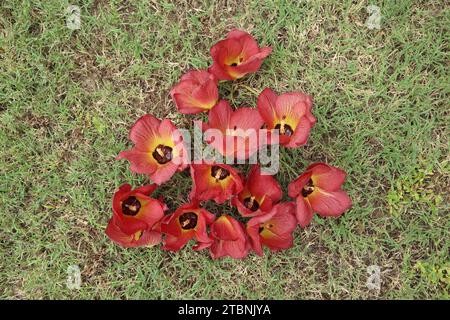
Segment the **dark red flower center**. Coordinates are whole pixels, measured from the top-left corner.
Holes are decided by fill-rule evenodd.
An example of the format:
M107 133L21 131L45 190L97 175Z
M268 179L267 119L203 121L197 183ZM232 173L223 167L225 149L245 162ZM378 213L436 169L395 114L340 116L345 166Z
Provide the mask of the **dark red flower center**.
M211 171L211 175L216 181L217 182L226 178L230 175L230 172L227 170L219 166L212 166Z
M303 187L302 192L301 192L303 197L306 197L314 191L314 185L312 179L309 179L308 183Z
M260 206L258 202L259 201L256 201L254 196L252 196L244 199L244 206L250 210L252 211L256 211L258 210Z
M292 136L292 135L294 132L291 126L288 125L283 122L279 123L275 126L275 129L278 129L280 133L280 134L285 135L289 137Z
M170 161L172 160L172 148L167 146L161 145L161 144L157 146L152 154L155 160L160 164L165 164Z
M182 229L187 230L194 229L197 225L198 217L196 213L192 212L185 212L179 216L179 222L182 228Z
M141 204L137 198L133 196L131 196L126 199L126 200L122 202L121 209L122 207L122 213L125 215L133 216L137 215L141 207Z

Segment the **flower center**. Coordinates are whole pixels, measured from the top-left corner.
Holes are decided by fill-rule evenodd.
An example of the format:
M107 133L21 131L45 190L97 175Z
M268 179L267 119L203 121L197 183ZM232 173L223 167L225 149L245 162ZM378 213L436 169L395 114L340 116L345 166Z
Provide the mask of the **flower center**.
M179 222L183 230L189 230L195 228L197 224L198 216L193 212L186 212L179 216Z
M254 196L252 196L244 199L244 206L253 212L258 210L260 205L259 205L258 201L256 201Z
M215 178L216 182L217 182L226 178L230 175L229 171L218 166L212 166L211 171L211 176Z
M122 207L122 213L125 215L133 216L137 215L141 207L141 204L137 198L133 196L131 196L126 199L126 200L122 202L121 209Z
M263 232L265 228L270 229L274 227L275 226L271 223L267 223L269 224L260 225L259 229L259 233L262 233Z
M301 192L303 197L306 197L313 192L315 187L314 187L312 179L309 179L308 183L304 186Z
M172 148L167 146L161 145L161 144L157 146L152 154L155 160L160 164L165 164L170 161L172 160Z
M290 126L283 121L285 120L283 120L275 126L275 129L278 129L280 132L280 134L288 136L292 136L293 132L294 132L291 126Z
M230 66L235 67L242 63L243 59L242 57L239 57L238 61L236 61L230 64Z

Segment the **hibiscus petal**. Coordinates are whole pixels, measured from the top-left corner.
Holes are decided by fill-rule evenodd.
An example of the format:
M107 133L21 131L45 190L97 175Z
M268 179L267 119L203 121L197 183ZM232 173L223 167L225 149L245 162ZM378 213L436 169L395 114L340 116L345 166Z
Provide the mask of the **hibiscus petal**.
M213 59L213 65L207 70L210 72L219 80L231 80L243 77L245 75L250 72L254 72L258 70L264 58L271 52L271 48L267 47L259 49L258 45L254 38L248 33L238 30L233 30L228 35L227 39L219 41L211 48L210 52Z
M206 248L209 248L213 243L213 241L209 241L211 242L199 242L191 248L195 251L199 251L202 250Z
M176 93L172 92L171 95L176 104L179 111L184 114L196 114L204 111L207 110L199 106L198 105L189 93L189 96L185 94Z
M114 242L118 244L123 247L130 248L128 247L148 246L152 246L160 243L161 239L161 234L158 232L150 230L141 230L136 233L130 234L125 233L119 228L114 219L111 218L105 231L106 235ZM139 236L138 240L135 236Z
M138 119L133 126L130 131L129 136L130 140L132 141L142 149L142 146L148 145L148 142L157 137L158 133L158 128L161 121L152 115L146 114ZM148 149L143 148L147 151Z
M232 241L237 240L239 236L239 232L235 227L232 220L235 220L227 215L223 215L217 219L211 226L211 235L216 238L223 240Z
M297 220L295 216L295 204L292 202L281 203L276 205L272 210L276 212L267 222L272 225L270 229L273 233L280 235L286 233L291 233L295 229L297 224Z
M307 171L291 182L288 186L288 194L290 198L295 198L300 195L303 188L308 182L310 180L312 173Z
M179 169L179 165L176 164L172 161L164 165L159 166L154 172L150 174L150 179L155 183L159 185L163 183L168 181L177 171Z
M164 241L163 239L163 244L162 248L163 250L174 251L178 251L188 243L191 238L191 234L185 233L187 234L183 234L179 237L176 237L169 234L166 234Z
M155 184L149 184L151 185L146 185L139 187L134 190L135 193L139 193L145 195L145 196L149 196L154 192L157 187L157 185ZM128 183L129 189L130 191L131 189L131 187Z
M213 259L217 259L217 258L225 256L229 256L232 258L237 259L241 259L245 258L248 254L248 249L247 244L245 240L241 239L242 240L232 241L224 241L222 240L215 243L220 242L222 245L222 252L219 251L221 250L215 250L215 248L211 247L211 251ZM216 251L215 255L213 252Z
M308 199L314 212L316 212L320 215L325 217L328 216L338 217L352 206L351 200L346 192L342 190L335 191L331 192L322 190L316 187L316 190L308 196Z
M271 175L265 175L261 173L260 165L253 165L250 171L246 184L249 189L251 194L260 197L267 196L265 197L270 197L272 201L276 203L281 200L282 196L282 192L281 187L276 179Z
M268 230L264 230L261 234L261 243L266 246L269 247L272 251L276 251L291 248L293 245L293 237L291 233L277 234L272 232Z
M142 235L136 243L136 246L154 246L158 244L162 241L162 237L161 233L155 231L147 230L145 231L144 231Z
M263 62L263 58L264 58L262 54L258 54L251 57L246 61L234 67L228 67L229 73L233 77L236 79L241 78L247 74L249 73L253 73L259 70L260 67Z
M299 147L297 146L305 145L309 137L311 128L311 124L309 120L308 120L306 116L305 116L301 118L296 127L294 133L290 138L288 143L285 144L285 147L292 148Z
M197 225L195 231L194 230L196 240L201 243L212 242L212 239L208 236L206 228L206 220L204 216L200 213L198 217Z
M315 163L307 168L307 170L312 172L312 179L315 185L326 191L335 191L339 190L343 183L346 177L346 172L336 167L330 166L324 163Z
M217 79L222 80L233 80L234 78L230 75L228 73L224 68L224 67L220 65L216 62L214 61L213 65L208 68L208 72L209 72L214 75ZM213 53L212 47L211 49L211 55L213 56L212 51Z
M248 243L247 238L243 225L239 222L227 215L223 215L218 219L219 223L226 220L231 224L227 226L223 226L223 230L222 230L215 235L219 235L219 233L226 238L230 239L228 240L217 236L210 249L211 255L214 259L225 256L229 256L236 259L241 259L247 256L248 252L250 248L250 244ZM233 229L232 233L235 233L236 237L235 239L231 239L230 234L225 234L227 233L226 229Z
M247 59L251 58L259 53L260 51L258 44L254 38L249 34L242 34L238 39L240 42L242 47L241 54L241 58L242 56L244 63Z
M231 120L231 116L233 111L229 104L226 100L222 100L209 111L208 118L208 122L210 127L218 129L224 133L229 126Z
M264 121L257 110L252 108L245 107L241 107L232 113L229 124L228 128L233 129L235 128L245 130L251 129L256 130L260 129L264 122Z
M151 198L147 200L145 204L138 213L139 219L147 223L148 227L151 227L159 221L164 215L163 205L157 200Z
M247 223L247 227L246 229L249 236L251 245L256 254L260 256L263 256L263 251L261 243L261 241L259 233L259 224L253 225L249 224L251 220Z
M120 152L116 159L118 160L123 159L127 159L130 163L130 170L136 173L143 174L151 174L157 169L158 165L156 161L149 152L144 152L140 151L133 147L132 149Z
M244 37L248 35L250 35L246 32L238 29L233 29L227 34L227 38L235 38L240 39L238 38Z
M299 225L303 228L304 228L308 225L309 225L313 217L313 211L308 201L309 200L304 199L301 195L297 197L296 202L296 217Z
M172 141L176 141L179 137L179 134L177 129L170 119L163 119L160 124L158 128L158 132L160 137L167 143L164 144L170 146L174 145Z
M278 119L285 119L286 123L288 124L295 130L296 127L301 118L306 114L307 110L307 106L305 102L301 101L301 97L300 97L294 92L290 93L286 93L281 95L277 98L276 105L276 111Z
M119 187L119 189L114 193L113 198L113 211L114 211L118 213L121 211L121 201L127 197L129 192L132 190L132 186L129 184L124 184Z
M193 90L192 94L192 98L197 102L197 106L207 110L211 109L217 102L219 97L218 88L214 81L207 81Z
M275 105L277 98L277 96L275 92L269 88L265 88L258 97L257 104L257 108L261 116L268 127L270 129L274 127L277 118L275 109Z
M116 224L113 218L112 217L109 221L109 222L105 231L106 235L114 242L120 245L125 247L128 246L131 241L130 239L131 239L130 235L124 233Z

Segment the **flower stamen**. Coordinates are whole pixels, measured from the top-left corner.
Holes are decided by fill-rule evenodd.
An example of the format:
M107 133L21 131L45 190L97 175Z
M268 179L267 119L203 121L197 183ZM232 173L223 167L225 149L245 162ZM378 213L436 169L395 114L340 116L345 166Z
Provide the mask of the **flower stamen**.
M198 216L193 212L186 212L179 216L179 222L181 226L182 229L187 230L193 229L197 226Z
M211 171L211 176L215 178L216 182L217 182L220 180L222 180L229 176L231 174L228 172L229 171L218 166L212 166Z
M165 164L172 160L172 148L161 144L157 146L152 154L155 160L160 164Z
M132 196L130 197L129 197L124 201L122 203L122 211L124 215L134 216L137 215L141 207L141 203L140 202L136 197Z
M244 199L244 206L250 210L253 211L257 211L259 209L259 205L258 201L256 201L254 196L252 196Z
M315 188L313 183L312 179L310 179L307 184L303 187L302 192L301 192L303 197L306 197L313 192Z
M280 134L288 136L292 136L293 132L292 127L287 124L286 124L284 120L281 120L275 127L276 130L277 128L280 132Z

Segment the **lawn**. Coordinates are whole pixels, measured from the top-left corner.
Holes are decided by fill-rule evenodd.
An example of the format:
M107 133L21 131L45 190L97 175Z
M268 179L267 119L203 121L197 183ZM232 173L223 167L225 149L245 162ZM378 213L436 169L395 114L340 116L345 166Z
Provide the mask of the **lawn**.
M450 10L445 1L373 1L381 10L381 29L367 29L367 1L129 1L32 1L4 0L0 6L0 298L27 299L169 299L173 298L258 299L380 299L449 299L450 282L449 155L449 42ZM186 248L175 254L155 248L123 249L112 243L103 233L111 214L111 196L120 184L129 182L136 186L149 181L145 176L132 174L126 161L115 161L116 154L131 146L126 134L137 118L146 113L172 120L177 126L189 128L194 117L179 114L168 93L183 73L192 68L206 68L211 62L208 49L234 27L249 31L262 46L271 45L274 51L264 62L259 72L238 81L221 84L221 96L235 106L255 106L257 93L269 86L279 93L295 90L305 91L314 97L313 113L318 119L307 146L282 152L281 169L277 176L284 188L312 162L324 161L348 171L345 187L353 201L353 207L339 219L314 218L309 228L296 230L294 248L278 253L266 252L262 258L252 254L244 260L211 260L207 251L195 252ZM190 177L182 172L158 190L172 210L186 201L191 185ZM81 28L73 31L66 26L66 9L70 3L81 6ZM72 265L80 266L82 281L80 290L67 288L67 268ZM369 290L366 284L370 265L381 267L381 290Z

